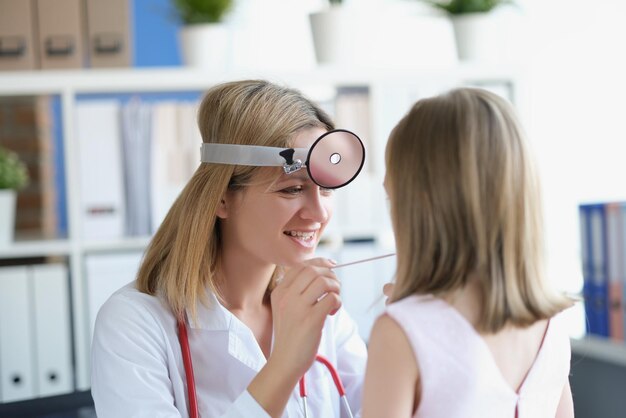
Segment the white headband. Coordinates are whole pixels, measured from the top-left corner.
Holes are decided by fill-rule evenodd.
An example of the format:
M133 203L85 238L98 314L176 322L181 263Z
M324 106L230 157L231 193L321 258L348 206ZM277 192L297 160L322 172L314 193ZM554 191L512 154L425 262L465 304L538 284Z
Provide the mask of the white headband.
M201 147L201 162L206 163L231 164L239 165L260 166L282 166L286 173L296 171L302 167L307 161L309 148L286 148L246 145L215 143L203 143ZM289 157L289 152L284 156L280 154L290 150L294 150L293 155Z

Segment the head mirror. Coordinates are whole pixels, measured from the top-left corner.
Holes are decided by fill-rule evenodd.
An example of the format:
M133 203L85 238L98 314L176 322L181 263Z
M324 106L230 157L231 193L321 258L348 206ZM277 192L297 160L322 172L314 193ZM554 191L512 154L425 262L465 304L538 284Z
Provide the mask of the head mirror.
M282 166L285 173L290 174L305 167L312 181L323 188L334 189L342 187L350 183L359 173L363 166L365 158L365 148L357 135L347 130L338 129L324 133L308 148L284 148L244 145L213 143L203 143L201 150L201 161L205 163L214 163L259 166Z
M316 142L310 147L306 165L309 175L313 181L321 187L332 189L343 187L352 181L360 172L364 163L365 155L365 150L361 141L354 133L344 130L334 130L326 133L316 140Z

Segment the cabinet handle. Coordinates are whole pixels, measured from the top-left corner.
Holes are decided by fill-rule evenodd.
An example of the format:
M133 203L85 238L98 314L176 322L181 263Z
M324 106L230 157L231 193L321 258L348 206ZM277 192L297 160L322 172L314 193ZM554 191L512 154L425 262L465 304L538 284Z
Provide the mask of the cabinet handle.
M94 49L96 53L101 54L112 54L119 53L122 49L122 45L123 43L120 35L115 33L102 33L94 36Z
M26 48L26 42L25 38L17 36L8 36L6 37L0 37L0 57L18 57L24 55Z
M14 374L11 378L12 383L16 386L20 386L23 382L22 376L18 374Z
M51 370L48 374L48 380L51 382L56 382L58 380L58 376L56 372L52 371Z
M60 35L56 36L50 36L46 39L45 46L45 51L48 56L68 56L72 54L74 50L74 41L72 37L67 35Z

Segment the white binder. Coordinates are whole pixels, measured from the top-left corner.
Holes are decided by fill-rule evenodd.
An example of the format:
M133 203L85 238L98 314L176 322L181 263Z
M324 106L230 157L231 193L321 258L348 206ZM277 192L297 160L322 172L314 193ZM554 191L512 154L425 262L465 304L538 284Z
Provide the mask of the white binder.
M154 233L162 222L173 203L183 188L185 180L181 173L182 169L181 154L178 144L178 135L177 106L176 102L163 102L153 105L151 158L150 165L151 229ZM196 150L199 156L200 142Z
M90 254L85 257L85 266L87 281L87 290L90 330L92 336L97 313L106 300L117 290L135 279L140 263L142 256L142 252L131 252L127 253L97 254Z
M76 106L76 128L80 169L80 190L83 233L83 237L87 239L106 239L119 238L124 235L125 217L125 212L121 142L120 105L116 100L90 100L88 101L79 101Z
M9 402L27 399L35 396L35 388L32 335L33 327L33 321L29 293L28 266L0 267L0 402Z
M73 388L71 358L71 346L68 277L67 267L63 264L31 265L31 271L35 332L35 343L36 372L38 387L38 396L52 396L71 392Z

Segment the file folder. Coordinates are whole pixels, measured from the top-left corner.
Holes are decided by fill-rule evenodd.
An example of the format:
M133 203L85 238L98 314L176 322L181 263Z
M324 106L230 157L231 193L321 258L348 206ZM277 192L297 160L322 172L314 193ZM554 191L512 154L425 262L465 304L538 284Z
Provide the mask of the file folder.
M38 57L36 48L34 0L0 0L0 70L23 70L38 68Z
M60 264L47 264L30 266L33 294L33 303L35 331L36 374L37 378L38 396L50 396L59 395L71 392L73 388L71 357L71 346L68 273L66 265Z
M129 0L87 0L87 27L90 67L130 67L132 56L130 10Z
M83 230L82 234L84 239L114 239L124 236L125 224L125 207L122 157L120 131L120 104L115 100L87 100L76 103L76 135L81 176L79 180L80 186L81 217Z
M619 342L624 340L623 305L622 283L623 272L622 274L624 247L624 237L622 234L623 229L622 225L623 221L621 204L616 202L606 203L606 221L608 268L608 310L609 336L614 340Z
M579 206L582 220L584 224L582 230L583 248L586 253L583 257L584 285L583 290L585 301L585 310L587 318L587 333L605 337L609 336L608 280L606 218L605 204L587 204Z
M26 266L0 268L0 402L12 402L35 397L34 361L31 336L33 329L33 324L28 275L28 271Z
M83 67L85 54L83 38L84 34L82 14L83 14L82 0L37 0L36 4L38 27L38 47L42 69L78 68Z

